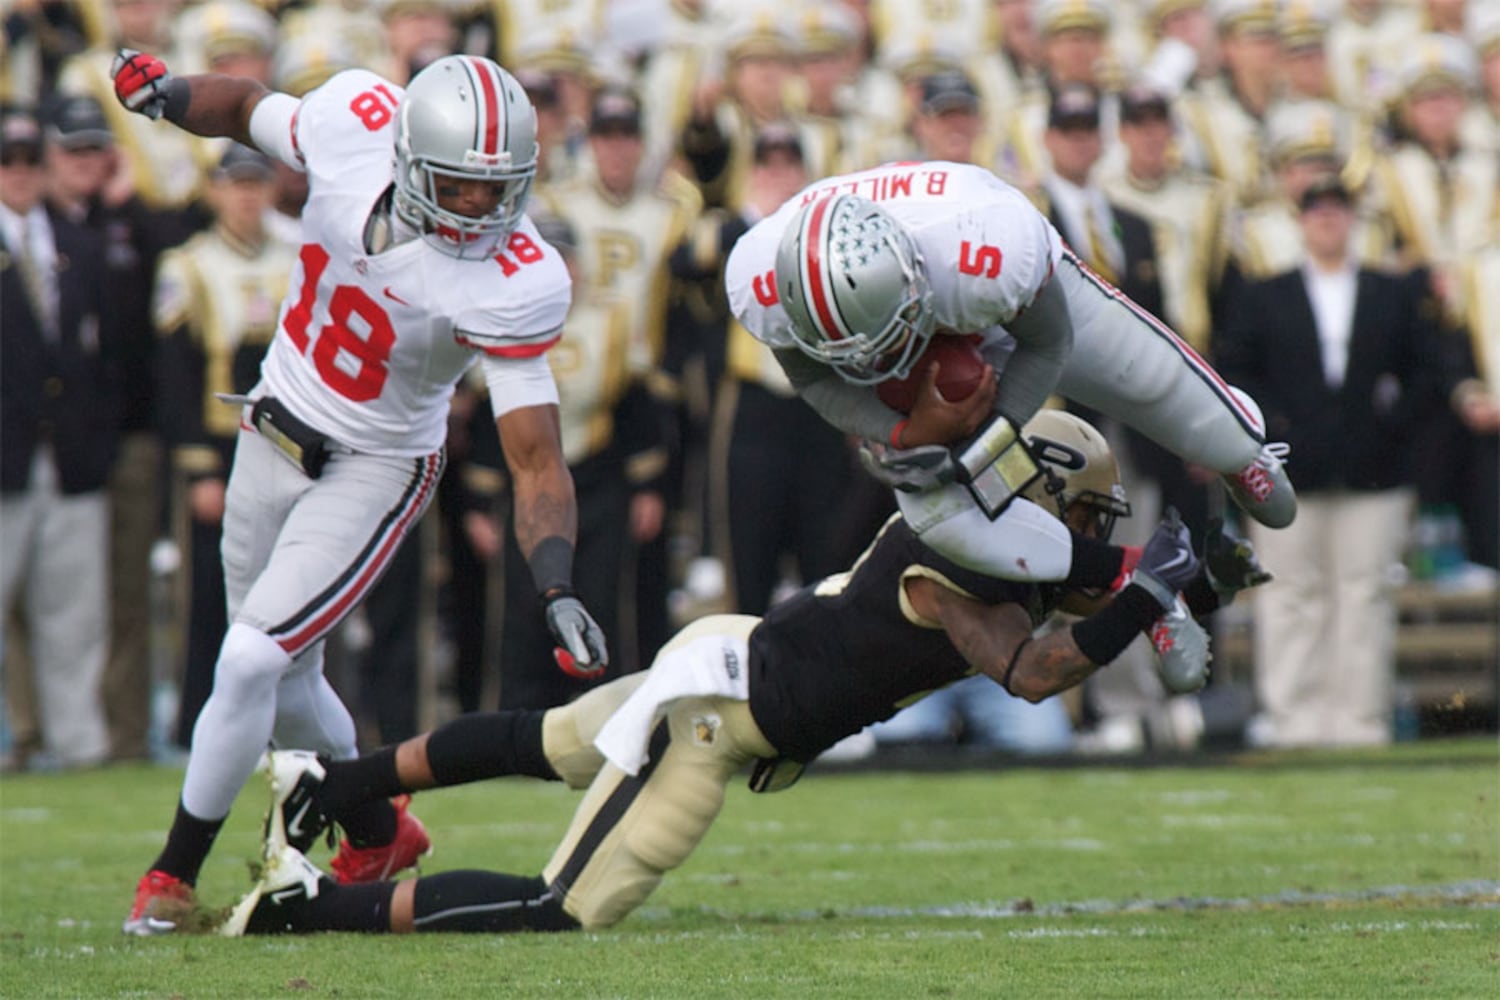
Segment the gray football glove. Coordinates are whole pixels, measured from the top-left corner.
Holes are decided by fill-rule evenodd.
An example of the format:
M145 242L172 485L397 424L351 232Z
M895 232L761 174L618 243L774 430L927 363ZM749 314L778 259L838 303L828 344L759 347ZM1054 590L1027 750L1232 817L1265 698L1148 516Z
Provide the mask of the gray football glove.
M1269 582L1273 577L1260 563L1250 541L1228 534L1221 518L1210 521L1204 542L1202 557L1208 580L1219 596L1221 604L1228 605L1239 591Z
M555 651L554 656L560 669L573 676L586 678L596 676L609 664L605 637L600 627L594 620L577 597L567 592L561 592L547 601L545 611L547 624L559 648Z
M1155 598L1164 611L1173 608L1177 593L1193 581L1200 571L1201 565L1192 547L1191 535L1176 509L1169 506L1162 521L1144 547L1132 581L1139 584Z
M949 449L941 445L927 445L904 449L893 449L880 444L866 442L860 449L860 458L864 467L877 481L903 492L918 493L937 488L955 481L958 468Z

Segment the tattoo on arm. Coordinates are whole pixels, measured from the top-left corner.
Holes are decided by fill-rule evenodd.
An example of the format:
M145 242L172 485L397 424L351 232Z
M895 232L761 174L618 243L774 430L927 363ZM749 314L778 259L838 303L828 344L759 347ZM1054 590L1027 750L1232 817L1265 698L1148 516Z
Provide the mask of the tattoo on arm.
M1011 692L1035 701L1076 686L1100 667L1084 656L1073 640L1070 629L1064 629L1048 635L1031 644L1023 651L1011 682Z
M515 501L514 526L518 546L523 555L529 555L538 541L549 536L556 535L572 540L576 535L576 512L571 493L553 492L544 487L529 495L524 494L518 485Z
M1030 621L1020 605L985 605L934 584L930 592L936 600L940 618L954 646L969 663L998 683L1007 684L1010 692L1031 701L1039 701L1051 695L1075 686L1100 667L1084 655L1072 638L1071 629L1063 629L1032 641Z

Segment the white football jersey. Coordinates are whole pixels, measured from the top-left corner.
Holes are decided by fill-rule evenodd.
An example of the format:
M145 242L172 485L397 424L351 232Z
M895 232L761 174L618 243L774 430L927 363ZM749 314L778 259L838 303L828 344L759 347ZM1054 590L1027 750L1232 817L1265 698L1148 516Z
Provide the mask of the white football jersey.
M1059 234L1022 193L981 167L945 161L893 163L815 182L753 227L736 243L726 266L727 291L732 312L753 335L773 348L795 347L790 318L779 300L774 274L776 251L783 233L800 206L817 199L843 193L858 194L877 203L908 230L926 265L938 330L984 334L987 340L1009 340L1001 327L1031 303L1063 253Z
M295 166L308 172L309 195L303 214L303 242L256 395L277 395L304 421L358 452L415 457L437 451L445 441L448 403L458 379L480 354L499 361L535 359L558 340L570 300L570 280L560 255L540 237L527 217L499 253L486 260L459 260L415 237L374 255L364 249L364 228L374 206L393 181L395 112L403 89L366 70L340 72L285 113Z

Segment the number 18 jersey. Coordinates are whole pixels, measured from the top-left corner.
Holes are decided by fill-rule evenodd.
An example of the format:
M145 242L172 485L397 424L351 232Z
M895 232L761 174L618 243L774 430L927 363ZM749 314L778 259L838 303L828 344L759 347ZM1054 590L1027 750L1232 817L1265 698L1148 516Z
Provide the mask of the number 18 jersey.
M342 71L297 104L278 105L295 159L288 163L308 173L309 195L303 214L303 241L256 395L277 395L305 422L358 452L415 457L437 451L445 441L448 403L458 379L480 354L500 364L536 358L558 341L570 300L570 280L560 254L543 240L527 217L492 258L474 260L452 258L419 236L374 254L365 251L365 223L393 180L395 112L404 91L367 70Z

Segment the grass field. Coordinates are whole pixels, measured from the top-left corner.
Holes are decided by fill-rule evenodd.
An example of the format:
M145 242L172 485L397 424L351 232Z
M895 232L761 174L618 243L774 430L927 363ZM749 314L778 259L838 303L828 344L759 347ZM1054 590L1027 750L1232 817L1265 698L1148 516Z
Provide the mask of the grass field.
M1500 997L1500 748L1492 737L1409 744L1383 752L1217 756L1179 767L1018 767L938 773L813 772L791 791L763 797L735 787L722 817L698 852L639 911L609 933L547 936L389 938L335 935L291 939L125 938L118 932L136 880L157 849L177 795L180 771L127 766L84 774L9 777L0 782L0 997L543 997L790 998L1145 997ZM577 799L560 786L513 780L423 794L417 804L438 845L427 870L479 867L534 873L545 862ZM243 796L199 885L204 900L226 906L248 887L247 861L255 856L265 792L257 785Z

